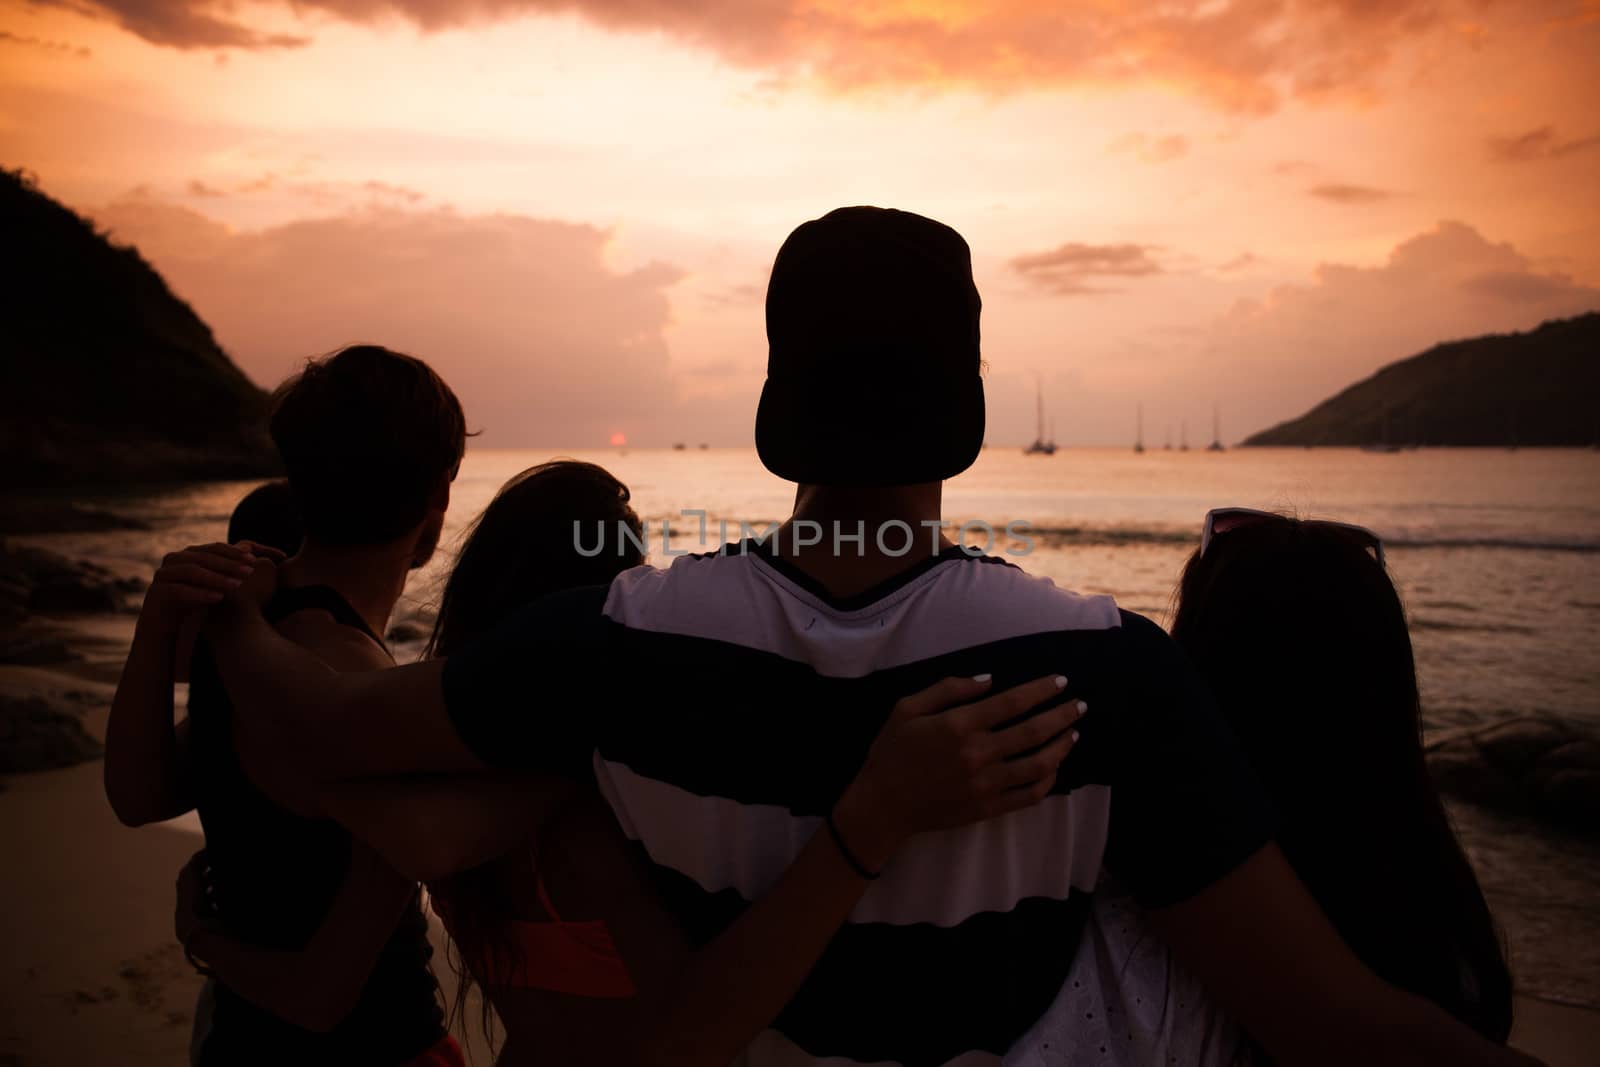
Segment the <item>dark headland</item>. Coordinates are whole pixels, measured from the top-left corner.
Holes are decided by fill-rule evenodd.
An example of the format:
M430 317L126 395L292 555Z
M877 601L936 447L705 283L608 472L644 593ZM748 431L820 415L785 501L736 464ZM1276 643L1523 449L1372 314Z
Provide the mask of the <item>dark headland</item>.
M1390 364L1300 416L1249 437L1246 446L1406 446L1585 447L1600 443L1600 311L1573 318L1549 321L1528 332L1488 336L1440 344L1414 356Z
M114 245L93 223L46 196L23 171L0 171L0 354L0 488L123 484L259 476L274 470L274 455L264 429L265 396L219 348L209 328L133 248Z

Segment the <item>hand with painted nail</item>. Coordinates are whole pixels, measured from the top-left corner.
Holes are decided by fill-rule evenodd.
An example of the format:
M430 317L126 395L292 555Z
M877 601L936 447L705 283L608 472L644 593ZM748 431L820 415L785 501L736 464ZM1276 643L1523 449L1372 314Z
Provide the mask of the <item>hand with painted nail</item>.
M859 862L876 871L907 838L917 833L948 828L995 817L1039 802L1052 789L1058 768L1078 738L1073 726L1087 706L1074 699L1029 715L1041 706L1059 700L1068 679L1051 675L993 694L989 675L972 678L949 678L899 701L873 744L866 761L834 809L834 822Z
M147 626L154 625L164 629L176 629L194 612L216 604L250 577L260 559L245 542L237 546L221 543L189 547L167 555L155 573L145 597L140 622Z

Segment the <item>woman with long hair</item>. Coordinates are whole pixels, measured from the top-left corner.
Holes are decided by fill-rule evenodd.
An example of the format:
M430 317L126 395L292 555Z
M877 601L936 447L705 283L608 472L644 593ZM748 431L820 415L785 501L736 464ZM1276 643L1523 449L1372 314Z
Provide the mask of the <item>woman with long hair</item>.
M1275 804L1281 822L1277 838L1287 858L1346 943L1380 978L1436 1004L1490 1040L1505 1043L1512 1021L1512 981L1492 916L1424 763L1418 683L1405 613L1377 536L1363 528L1231 507L1207 514L1201 542L1182 575L1173 633L1209 684L1219 707ZM1263 1062L1265 1057L1170 959L1131 903L1109 886L1097 894L1091 931L1062 995L1013 1057L1017 1064L1177 1062L1198 1065ZM1085 1015L1101 1021L1085 1033Z
M442 656L537 598L571 587L608 584L622 570L644 563L644 533L625 486L597 464L559 460L533 467L511 478L468 529L442 593L435 624L424 650L425 657ZM434 910L447 923L458 981L453 1016L463 1020L473 986L484 987L480 1022L484 1036L493 1046L492 1012L496 1009L517 1041L508 1050L514 1056L525 1042L548 1056L555 1027L537 1011L549 990L537 991L539 981L583 994L570 1010L583 1011L587 1001L630 998L634 987L602 923L562 921L550 900L536 850L529 843L494 861L428 882ZM588 556L574 550L578 534L594 528L600 550ZM568 804L583 806L575 790L562 793L556 811L565 813ZM591 830L602 823L590 809ZM612 845L600 832L599 845ZM604 849L615 863L615 848ZM613 1007L602 1003L600 1015Z

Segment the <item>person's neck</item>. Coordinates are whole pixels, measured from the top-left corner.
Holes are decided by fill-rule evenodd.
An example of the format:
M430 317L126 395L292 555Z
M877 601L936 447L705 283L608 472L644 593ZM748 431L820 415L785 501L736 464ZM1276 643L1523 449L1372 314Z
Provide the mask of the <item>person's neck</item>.
M862 593L938 554L953 543L941 530L942 482L885 488L851 488L799 485L793 514L779 530L773 551L840 598ZM817 536L820 527L820 540L812 544L800 544Z
M412 563L415 547L405 539L386 544L353 546L330 545L308 542L282 568L283 582L289 586L325 585L337 591L378 635L386 632L389 619L402 592Z

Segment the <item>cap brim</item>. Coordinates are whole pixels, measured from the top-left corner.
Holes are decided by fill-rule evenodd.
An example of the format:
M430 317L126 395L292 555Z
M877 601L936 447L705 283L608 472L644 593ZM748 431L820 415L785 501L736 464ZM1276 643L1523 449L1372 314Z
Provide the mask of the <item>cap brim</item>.
M756 420L756 445L764 466L774 474L794 483L859 487L914 485L945 480L965 471L977 459L985 434L985 401L981 378L974 374L958 382L923 382L919 388L899 389L888 397L875 397L844 382L816 393L768 378L763 388Z

